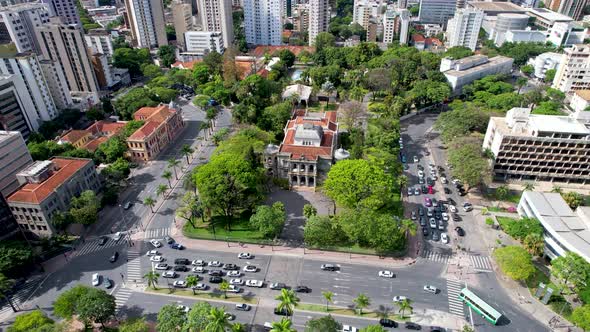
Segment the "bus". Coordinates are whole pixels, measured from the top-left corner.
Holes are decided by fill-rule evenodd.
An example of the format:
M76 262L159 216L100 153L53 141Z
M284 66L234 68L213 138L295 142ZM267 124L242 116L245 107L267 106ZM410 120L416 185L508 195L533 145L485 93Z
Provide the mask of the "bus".
M496 325L502 314L489 305L468 289L463 287L458 297L470 307L491 323Z

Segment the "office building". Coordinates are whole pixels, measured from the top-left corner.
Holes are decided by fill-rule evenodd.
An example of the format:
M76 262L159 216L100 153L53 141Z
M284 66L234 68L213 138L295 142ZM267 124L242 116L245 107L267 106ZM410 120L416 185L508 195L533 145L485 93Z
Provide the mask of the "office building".
M91 53L99 53L107 55L109 58L113 56L114 50L112 42L112 36L107 30L103 29L94 29L89 31L84 36L85 41L87 46L91 49Z
M40 60L39 62L51 95L55 104L58 109L62 109L69 108L73 102L68 84L67 84L65 75L59 63L48 60Z
M77 9L75 0L40 0L40 2L46 4L48 7L50 12L50 16L55 16L59 17L64 24L72 24L76 25L81 26L80 18Z
M353 12L353 18L352 22L360 25L366 29L368 26L371 15L371 9L368 2L360 0L362 1L354 1Z
M448 48L449 47L461 46L469 48L473 51L476 50L479 32L483 21L483 12L475 9L458 9L453 18L448 20L447 31Z
M144 48L154 48L168 44L165 29L165 22L163 5L162 0L125 0L125 4L128 18L128 25L131 31L134 44L139 47Z
M586 38L588 29L573 22L556 22L551 28L548 32L547 37L547 42L550 42L557 47L562 47L571 46L577 44L583 44Z
M562 22L568 23L574 21L571 17L549 10L545 8L534 8L529 10L527 13L530 17L534 18L534 25L542 29L546 29L547 30L554 26L555 23Z
M454 16L456 8L456 0L420 0L419 17L419 22L423 23L438 24L445 26L450 18Z
M91 61L94 72L99 86L101 90L105 90L114 85L114 81L110 69L107 56L101 53L94 53L91 57Z
M552 85L552 87L566 93L577 90L583 90L590 89L590 45L581 44L579 45L574 45L570 48L566 48L562 57Z
M50 13L47 6L42 4L25 3L6 7L0 7L0 44L14 43L18 52L30 52L41 53L40 43L36 34L36 29L42 25L49 22Z
M570 106L575 112L579 112L588 110L590 105L590 90L578 90L576 91L575 91L571 99Z
M198 2L202 25L204 31L215 32L221 32L225 49L229 47L233 44L234 37L233 34L233 24L231 0L201 0ZM254 16L262 18L266 16L261 13L250 13ZM267 0L269 1L263 1L267 4L281 2L277 0ZM250 0L248 6L255 2L259 2L256 0ZM248 44L248 31L246 27L246 37ZM271 7L260 7L270 11ZM245 16L245 20L244 24L248 24L248 20ZM246 15L246 4L245 2L244 15ZM278 16L279 23L282 17ZM280 33L282 29L279 30L279 40L280 38ZM269 15L269 11L265 14Z
M409 33L410 19L411 15L408 9L403 9L401 10L400 11L400 35L399 33L400 38L399 39L400 45L406 45L408 42Z
M95 95L94 101L98 100L97 94L99 90L98 83L92 65L88 50L84 41L82 29L79 26L63 24L52 18L51 22L44 25L38 28L38 32L42 43L42 53L44 58L52 61L57 64L62 69L65 76L68 89L71 93L80 92Z
M497 15L495 23L493 29L489 35L489 39L494 41L494 43L498 46L502 45L506 39L506 35L507 31L511 31L525 30L528 24L529 20L529 16L522 14L506 13L502 13Z
M544 79L547 71L553 69L557 69L560 63L562 56L561 54L552 52L547 52L541 54L534 58L529 59L528 64L534 66L534 76L540 79Z
M171 8L173 19L173 23L175 31L177 38L177 44L182 51L186 49L184 34L188 31L193 30L192 5L179 0L176 0L171 3Z
M589 0L550 0L545 3L546 7L556 12L570 17L576 20L580 20L582 17L584 12L584 8L589 5Z
M327 32L330 19L330 8L328 0L310 0L309 3L310 12L309 17L309 45L314 47L316 36L321 32Z
M552 260L558 257L565 256L569 251L577 254L590 263L590 207L580 206L574 212L559 193L545 193L541 192L525 191L522 195L518 205L517 211L521 217L534 218L538 220L543 228L544 248L544 257L548 258Z
M19 131L23 137L27 139L31 131L35 130L40 124L36 117L36 113L28 111L34 109L32 100L26 89L25 85L21 77L14 75L0 75L0 124L3 130L10 131Z
M280 0L244 0L244 24L246 39L247 43L253 45L271 45L276 46L282 44L282 11L283 7Z
M90 190L96 192L100 189L101 184L92 159L70 158L55 157L50 160L36 162L16 174L21 187L6 198L11 211L20 227L40 237L49 237L55 234L51 221L55 213L67 211L72 198L79 196L83 191Z
M484 77L489 75L502 74L509 74L512 69L513 59L508 57L500 56L489 58L484 55L475 55L456 60L448 58L441 59L440 70L445 76L451 86L453 95L460 95L464 86Z
M221 32L193 31L189 31L184 34L185 39L186 51L182 54L189 54L198 57L202 57L211 52L216 52L222 54L225 50L224 42L223 37Z
M569 116L533 115L529 108L514 108L507 112L506 117L492 117L488 125L483 145L484 150L489 149L493 155L492 162L492 170L496 178L506 180L511 179L559 182L588 183L590 179L590 130L588 126L590 122L590 112L577 112Z

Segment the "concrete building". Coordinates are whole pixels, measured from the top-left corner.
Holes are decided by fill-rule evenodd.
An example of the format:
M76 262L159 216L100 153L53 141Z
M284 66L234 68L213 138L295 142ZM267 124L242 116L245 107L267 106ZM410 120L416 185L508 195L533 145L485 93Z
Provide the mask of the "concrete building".
M185 124L182 118L180 110L176 110L172 105L161 105L156 107L144 107L135 112L134 116L134 120L144 121L144 125L127 138L127 143L129 150L129 154L132 159L138 161L146 161L154 159L183 129Z
M532 42L545 43L547 37L545 32L541 31L532 30L528 29L522 30L510 30L506 31L505 36L503 42L519 43L522 42Z
M588 262L590 262L590 207L581 206L574 211L571 209L559 193L546 193L529 191L525 191L522 195L518 205L517 211L521 217L534 218L538 220L543 228L544 248L544 256L552 260L565 255L570 251L579 255Z
M271 45L276 46L282 44L282 11L283 7L280 0L244 0L244 23L246 39L247 43L253 45Z
M297 4L293 12L293 16L292 18L294 26L294 30L300 33L305 33L309 28L309 4Z
M51 22L44 25L38 28L38 32L42 43L42 53L44 58L52 61L57 64L62 69L65 76L68 89L71 93L81 92L93 95L92 100L97 101L99 88L98 83L92 65L89 53L83 38L83 32L80 27L73 25L65 25L52 18Z
M548 32L547 41L550 42L557 47L570 46L577 44L583 44L586 38L588 29L584 27L573 22L556 22L551 28Z
M590 105L590 90L578 90L576 91L575 91L571 99L570 103L570 107L576 112L586 111Z
M482 23L482 27L486 32L493 41L492 34L499 14L521 14L526 15L526 9L515 4L510 2L501 2L493 1L495 2L479 1L468 1L467 4L467 8L471 8L480 10L484 12L484 18ZM524 30L524 27L517 29L511 29L514 30Z
M91 61L94 72L99 86L101 90L105 90L114 85L114 81L110 69L107 56L101 53L96 53L91 56Z
M454 16L456 8L456 0L420 0L419 17L419 21L422 23L440 24L441 26L445 26L450 18Z
M52 96L55 104L58 109L64 109L69 107L73 103L70 90L66 80L65 75L59 63L49 60L40 60L39 63L47 83L50 93Z
M0 74L9 75L14 75L19 76L27 90L21 92L29 94L33 108L26 111L35 114L30 117L44 121L48 121L53 119L58 116L59 111L55 104L40 64L36 55L32 53L14 54L0 54ZM39 128L33 125L33 130Z
M77 25L81 27L80 17L79 16L76 5L75 0L40 0L40 2L46 4L48 7L50 12L50 16L57 16L61 18L63 24L72 24Z
M161 0L125 0L125 4L127 11L129 29L131 30L132 38L135 45L142 48L153 48L168 44L165 29L165 22L163 4Z
M580 20L584 11L584 8L589 4L588 0L550 0L544 5L548 8L554 11L572 18L575 20Z
M39 123L36 118L30 118L31 113L27 111L33 109L33 104L31 99L21 78L15 75L0 75L0 123L5 131L19 131L26 140L32 130L39 127Z
M188 31L194 30L193 29L192 7L191 3L187 3L180 0L176 0L171 3L171 8L173 19L173 23L175 30L177 38L177 44L182 50L186 50L184 34Z
M269 174L281 178L288 179L290 186L295 189L308 190L314 190L325 178L334 161L338 138L337 112L313 113L308 113L304 110L297 110L294 114L292 119L288 121L284 129L285 137L279 147L271 144L264 151L265 166Z
M49 22L50 14L47 5L39 4L27 3L4 7L0 7L0 44L7 44L11 42L15 44L17 52L30 52L41 53L40 43L36 34L36 29L42 25Z
M588 126L590 122L590 112L578 112L569 116L532 115L529 108L512 108L505 117L492 117L488 125L482 149L489 149L493 155L492 168L495 178L506 180L512 179L560 182L585 183L590 182L590 130Z
M400 45L407 45L409 36L409 31L411 14L410 14L409 10L405 9L401 9L403 10L400 10L400 31L399 35L400 37L399 39Z
M565 49L560 62L560 65L557 71L553 82L552 87L558 89L564 93L568 93L575 90L583 90L590 89L590 45L580 44L582 45L574 45L570 48Z
M489 39L494 41L494 43L498 46L502 45L505 40L507 31L516 31L525 30L528 24L529 20L529 16L523 14L503 13L497 15L494 27L489 35Z
M553 69L557 69L560 63L562 56L561 54L552 52L548 52L541 54L534 58L529 59L528 63L534 67L534 76L540 79L544 79L547 71Z
M185 40L186 50L183 54L189 54L196 57L202 57L209 53L214 51L221 54L225 51L225 45L222 34L221 32L193 31L189 31L184 34Z
M463 46L475 51L477 44L479 32L483 21L483 11L472 9L460 9L456 11L454 18L448 20L447 33L448 47Z
M387 45L388 44L392 43L399 38L399 43L403 45L408 43L408 36L410 17L410 12L406 9L397 9L399 10L388 9L383 16L383 43Z
M539 4L539 0L511 0L511 2L515 4L524 8L537 8Z
M45 161L39 161L22 170L17 174L17 178L22 186L18 190L7 197L7 201L11 211L20 227L40 237L51 237L55 232L51 222L53 215L58 212L66 211L69 207L71 199L78 196L83 192L87 190L97 191L102 187L92 159L66 158L60 157Z
M574 21L571 17L561 14L555 12L544 8L534 8L528 10L527 14L535 20L533 22L535 26L544 29L550 29L555 23L562 22L568 23Z
M198 3L202 26L204 31L215 32L221 32L223 37L224 48L230 47L233 43L234 38L233 31L233 24L231 0L200 0ZM248 36L247 23L253 21L246 18L246 7L257 1L258 0L250 0L250 2L244 4L244 8L246 35L247 42L250 43L248 40ZM258 8L267 10L274 8L278 0L269 0L264 2L268 6L258 7ZM268 10L266 14L260 12L251 14L257 17L260 15L261 20L264 21L263 17L267 17L271 14ZM282 25L278 32L279 41L282 29ZM281 19L280 14L278 18L280 24ZM265 21L268 23L271 21Z
M309 46L314 46L316 37L320 32L327 32L330 19L330 6L328 0L310 0L309 3L310 12L309 19Z
M362 26L366 29L369 23L371 16L371 9L368 2L365 0L361 0L359 1L354 1L353 10L353 18L352 23L358 24Z
M94 29L89 31L84 36L85 41L88 48L90 48L92 53L99 53L107 55L110 59L113 56L114 50L112 42L112 35L107 30L103 29Z
M105 142L115 135L121 132L124 128L127 122L123 121L114 121L102 120L96 122L84 130L70 130L61 136L57 142L59 144L70 144L77 148L87 150L93 152L97 149L99 145Z
M489 75L502 74L509 74L512 69L513 59L508 57L500 56L489 58L483 55L475 55L456 60L445 58L441 60L440 70L445 76L451 86L453 95L460 95L464 86L484 77Z

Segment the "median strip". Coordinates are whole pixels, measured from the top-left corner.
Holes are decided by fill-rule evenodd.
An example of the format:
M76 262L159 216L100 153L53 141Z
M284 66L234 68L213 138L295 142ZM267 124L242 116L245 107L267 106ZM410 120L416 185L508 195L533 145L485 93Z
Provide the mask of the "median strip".
M151 287L147 287L146 292L161 294L161 295L176 296L199 299L213 301L229 303L229 302L236 303L241 303L256 304L255 295L250 293L241 295L228 294L225 298L222 292L195 292L194 295L192 290L185 289L181 289L159 288L155 289Z

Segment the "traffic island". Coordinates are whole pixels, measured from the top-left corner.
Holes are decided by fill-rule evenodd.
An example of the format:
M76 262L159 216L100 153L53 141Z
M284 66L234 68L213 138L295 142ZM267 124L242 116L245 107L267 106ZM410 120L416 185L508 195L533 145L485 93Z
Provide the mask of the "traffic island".
M346 307L330 306L326 307L326 305L305 303L299 303L295 308L296 311L304 311L326 313L335 316L348 316L366 319L373 319L375 320L383 318L388 318L399 322L412 321L408 315L403 317L395 314L391 314L394 310L393 308L382 306L377 310L373 311L369 310L363 310L361 315L359 315L359 311L353 308Z
M159 288L147 287L146 292L172 296L179 296L198 299L209 301L228 302L241 303L256 304L255 294L250 293L250 292L242 294L228 294L224 296L223 292L215 290L213 291L196 291L194 292L190 289L171 288L163 287Z

